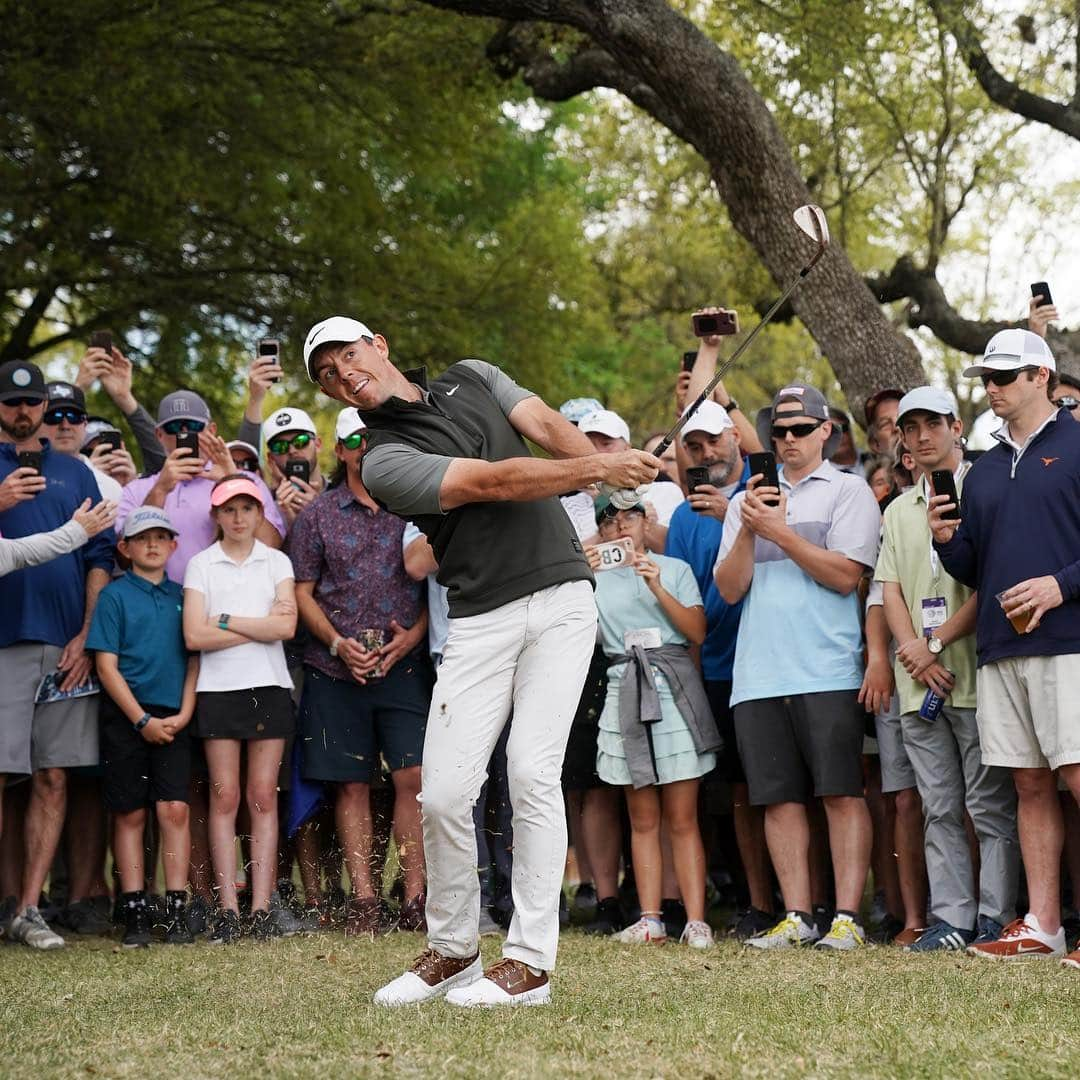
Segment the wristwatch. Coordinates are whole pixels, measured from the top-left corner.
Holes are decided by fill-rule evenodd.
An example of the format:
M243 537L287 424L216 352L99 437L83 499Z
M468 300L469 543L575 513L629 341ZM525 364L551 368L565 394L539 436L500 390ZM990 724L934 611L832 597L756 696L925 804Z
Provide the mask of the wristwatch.
M144 712L140 719L133 725L136 731L140 732L145 728L152 718L150 714L146 712Z
M736 399L730 398L728 403L722 406L730 415L731 412L739 410L739 405Z
M330 645L328 649L330 656L336 658L338 655L338 646L342 639L341 635L336 635Z
M222 630L227 630L230 617L230 615L222 613L219 617L217 624L218 628Z
M933 634L931 634L927 640L927 646L930 652L935 656L940 654L944 647L944 643L940 638Z

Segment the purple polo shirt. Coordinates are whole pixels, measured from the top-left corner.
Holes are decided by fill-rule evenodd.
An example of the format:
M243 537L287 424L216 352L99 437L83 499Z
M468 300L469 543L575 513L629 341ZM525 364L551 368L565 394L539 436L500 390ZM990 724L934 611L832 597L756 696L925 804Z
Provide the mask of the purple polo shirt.
M423 583L413 581L404 570L402 539L407 522L386 510L370 511L356 499L346 482L318 496L296 519L289 536L288 553L293 563L296 582L316 582L313 596L336 631L344 637L356 637L361 629L382 629L389 641L392 619L405 629L413 625L420 616L423 605ZM332 677L344 680L351 677L345 663L330 656L326 646L312 636L304 648L304 662Z
M164 509L178 532L178 547L166 564L167 577L182 585L188 562L196 554L204 550L214 542L216 530L210 511L210 497L215 481L202 476L179 484L166 497ZM116 536L122 536L124 522L130 512L143 504L157 480L159 473L146 477L137 478L124 487L118 510ZM245 474L258 485L263 495L264 511L267 519L283 538L287 532L283 519L270 491L259 477Z

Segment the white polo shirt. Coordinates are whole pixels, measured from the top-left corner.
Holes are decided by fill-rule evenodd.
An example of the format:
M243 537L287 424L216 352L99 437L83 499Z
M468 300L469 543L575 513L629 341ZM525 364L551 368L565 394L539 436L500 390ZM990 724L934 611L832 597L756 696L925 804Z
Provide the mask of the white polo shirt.
M183 587L202 594L205 600L207 618L228 614L232 616L262 617L268 615L280 582L294 577L292 564L286 555L256 540L249 556L241 563L234 562L217 542L191 558L186 569ZM253 642L202 653L196 690L200 692L240 690L268 686L293 687L281 641L271 643Z

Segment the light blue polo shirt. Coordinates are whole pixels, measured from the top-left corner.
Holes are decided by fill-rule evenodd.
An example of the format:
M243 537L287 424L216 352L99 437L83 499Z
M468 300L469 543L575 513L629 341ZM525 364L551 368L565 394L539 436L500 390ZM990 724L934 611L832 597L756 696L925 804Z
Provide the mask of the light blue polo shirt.
M818 692L859 689L863 676L863 638L857 593L844 596L816 582L776 545L759 537L755 542L753 578L743 604L734 661L732 703ZM870 569L875 565L882 516L870 489L862 478L842 472L826 460L815 471L791 486L780 468L780 484L787 497L787 522L800 536L825 549L838 552ZM720 564L730 551L742 526L741 512L746 493L736 494L728 509L716 565Z

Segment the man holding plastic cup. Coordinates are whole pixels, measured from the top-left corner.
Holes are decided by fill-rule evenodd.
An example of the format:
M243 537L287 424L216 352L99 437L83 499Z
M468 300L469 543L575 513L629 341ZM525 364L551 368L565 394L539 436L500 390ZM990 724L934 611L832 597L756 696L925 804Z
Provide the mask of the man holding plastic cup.
M1065 936L1060 923L1060 865L1064 831L1055 770L1080 802L1080 701L1071 690L1080 666L1080 529L1076 495L1080 481L1080 430L1048 399L1057 381L1055 359L1044 341L1030 331L1014 328L993 335L980 361L963 372L982 379L992 411L1003 420L995 446L978 460L966 477L959 516L950 495L930 499L928 517L936 549L948 574L977 591L977 719L984 764L1011 767L1019 799L1019 833L1029 892L1029 914L1006 927L998 941L970 946L973 955L1006 960L1065 957ZM1064 964L1080 970L1079 949L1063 959Z

